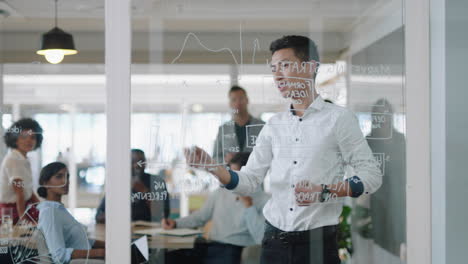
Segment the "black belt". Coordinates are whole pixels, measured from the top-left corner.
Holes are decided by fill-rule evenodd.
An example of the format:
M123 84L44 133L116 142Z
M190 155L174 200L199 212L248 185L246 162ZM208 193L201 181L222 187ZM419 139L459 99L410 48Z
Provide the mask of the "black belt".
M330 226L326 226L310 230L302 231L283 231L275 227L266 220L266 226L265 230L264 241L270 241L274 240L282 242L284 244L298 244L309 243L312 241L323 241L327 238L331 236L336 236L337 229L337 225Z

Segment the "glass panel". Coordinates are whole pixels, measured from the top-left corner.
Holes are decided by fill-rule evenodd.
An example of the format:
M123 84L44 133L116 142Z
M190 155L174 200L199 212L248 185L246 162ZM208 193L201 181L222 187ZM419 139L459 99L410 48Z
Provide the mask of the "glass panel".
M359 199L354 203L357 220L353 226L356 232L356 249L363 248L368 245L370 250L357 251L355 255L366 259L367 263L371 263L386 256L390 259L394 259L396 255L404 259L406 247L406 158L405 154L406 140L403 75L404 71L404 29L400 27L355 54L351 58L353 65L350 80L351 89L355 92L350 96L350 107L356 112L363 130L367 136L368 143L379 163L383 176L382 185L378 191L369 197ZM382 91L378 93L373 90Z
M106 142L104 54L104 32L103 1L8 0L0 2L0 45L1 55L0 110L2 141L0 145L2 162L0 168L0 209L11 208L14 226L10 233L5 220L1 225L0 263L62 263L69 263L70 259L104 258L103 244L99 242L89 244L87 238L104 240L104 226L95 224L96 211L103 196L105 173ZM6 210L0 219L7 220L9 214ZM96 251L88 251L92 246L102 248Z
M295 244L294 258L300 263L404 263L406 255L405 186L405 111L403 74L404 60L402 2L363 0L341 1L193 1L136 1L132 1L133 53L131 99L133 104L131 142L133 150L132 193L132 221L145 220L154 224L165 229L137 231L134 236L148 243L150 263L183 263L187 257L193 264L196 260L259 263L262 246L266 263L289 263L290 252L283 249ZM237 172L243 165L235 193L219 187L221 181L236 177L224 170L225 165ZM273 41L289 35L305 36L313 40L318 48L318 58L313 57L314 45L306 46L301 53L302 38L288 37L277 43L272 55L269 47ZM186 228L195 228L202 234L177 238L160 235L163 231L175 235L192 230ZM359 198L341 197L358 191L363 185L364 193ZM196 160L194 145L206 151ZM354 186L344 180L358 176ZM322 184L327 184L331 194L322 191ZM290 111L291 102L297 111ZM317 195L326 199L322 204ZM312 185L300 185L304 180ZM243 187L251 192L239 192ZM152 234L148 239L141 234ZM314 203L307 203L312 196Z

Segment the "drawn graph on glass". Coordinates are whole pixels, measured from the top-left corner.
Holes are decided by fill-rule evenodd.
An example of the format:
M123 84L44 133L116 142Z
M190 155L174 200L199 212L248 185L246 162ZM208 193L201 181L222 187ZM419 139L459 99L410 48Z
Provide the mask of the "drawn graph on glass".
M180 150L182 146L180 140L180 134L176 132L181 130L180 129L176 129L170 132L166 127L159 124L153 123L150 128L150 150L149 157L151 157L147 162L148 169L156 171L170 167L174 161L176 161L180 158L182 154Z
M195 40L198 44L201 47L207 51L215 53L226 52L232 57L233 61L237 68L240 75L242 75L243 71L244 58L243 47L243 36L242 23L240 23L239 28L239 41L240 59L237 59L232 49L227 47L215 48L211 48L204 44L203 42L195 33L191 32L187 33L184 40L179 53L172 61L171 64L177 63L183 54L185 49L188 42L191 38ZM253 51L251 60L253 65L255 63L255 57L257 52L260 48L260 42L258 38L255 38L252 43Z
M231 150L225 147L226 136L230 135L226 135L225 126L221 125L220 119L209 119L208 122L204 122L203 129L201 130L197 130L187 129L184 134L184 142L186 142L185 148L191 148L194 146L196 146L207 151L207 153L210 153L210 150L213 150L212 154L214 162L215 163L211 163L208 156L202 156L199 163L190 163L186 165L193 167L207 168L220 165L225 165L223 157L225 157L228 152L231 152ZM215 131L221 135L216 136L212 137L217 139L208 141L200 139L203 139L207 137L203 134L209 133ZM189 127L194 127L191 123L195 125L200 123L196 119L192 118L188 122ZM195 160L189 157L188 161L189 160ZM196 153L192 152L190 153L193 155ZM219 160L216 156L220 156Z
M264 124L257 124L253 125L247 125L246 128L246 140L247 140L246 145L248 148L252 148L257 145L256 144L257 139L260 132L264 126Z
M183 167L186 165L196 167L205 167L208 162L208 157L204 157L199 164L186 164L184 153L184 149L197 146L208 151L213 150L224 157L228 150L224 148L224 142L225 138L221 135L221 140L214 140L219 129L221 134L224 135L224 127L219 125L222 124L222 118L215 114L211 117L196 114L190 115L182 114L171 122L171 126L167 126L166 123L153 123L150 128L150 151L148 154L149 159L146 164L149 170L153 171L157 171L171 167ZM224 165L224 163L220 162L215 164L210 164L210 166L219 165Z

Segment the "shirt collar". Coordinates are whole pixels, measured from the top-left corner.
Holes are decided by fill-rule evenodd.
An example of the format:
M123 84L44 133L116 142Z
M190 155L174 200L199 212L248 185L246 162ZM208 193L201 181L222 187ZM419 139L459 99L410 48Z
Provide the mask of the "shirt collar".
M64 205L61 203L54 201L45 200L45 201L40 202L37 207L39 210L47 208L64 208Z
M319 95L318 95L306 110L306 112L305 114L311 110L314 109L318 111L322 110L325 104L325 102L321 96ZM296 110L293 109L293 105L291 104L290 103L289 110L292 115L296 115Z
M313 108L320 111L321 110L322 110L325 104L325 103L321 96L319 95L318 95L309 107L310 108L308 109Z

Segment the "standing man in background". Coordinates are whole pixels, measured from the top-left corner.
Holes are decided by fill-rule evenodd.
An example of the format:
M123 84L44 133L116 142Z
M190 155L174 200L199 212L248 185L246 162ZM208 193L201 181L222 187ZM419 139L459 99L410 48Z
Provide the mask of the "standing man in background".
M223 124L219 129L215 143L213 153L213 158L219 163L217 164L229 163L230 159L238 152L252 152L255 141L262 127L265 122L250 115L248 111L248 105L249 101L246 90L239 86L232 86L228 93L229 99L229 104L232 115L232 120Z
M269 49L272 53L271 68L278 91L285 98L290 99L289 111L278 113L271 118L262 130L247 164L239 171L229 170L218 164L202 149L195 147L185 151L188 164L199 164L203 161L202 167L208 168L226 188L240 195L247 195L257 189L269 171L272 197L265 206L263 211L266 221L265 233L262 243L261 264L339 264L337 237L337 227L343 204L343 197L357 197L375 192L382 184L382 176L377 163L360 129L357 118L350 110L325 102L315 90L315 77L319 61L318 51L314 42L305 36L285 36L272 42ZM345 179L343 166L351 166L356 176Z

